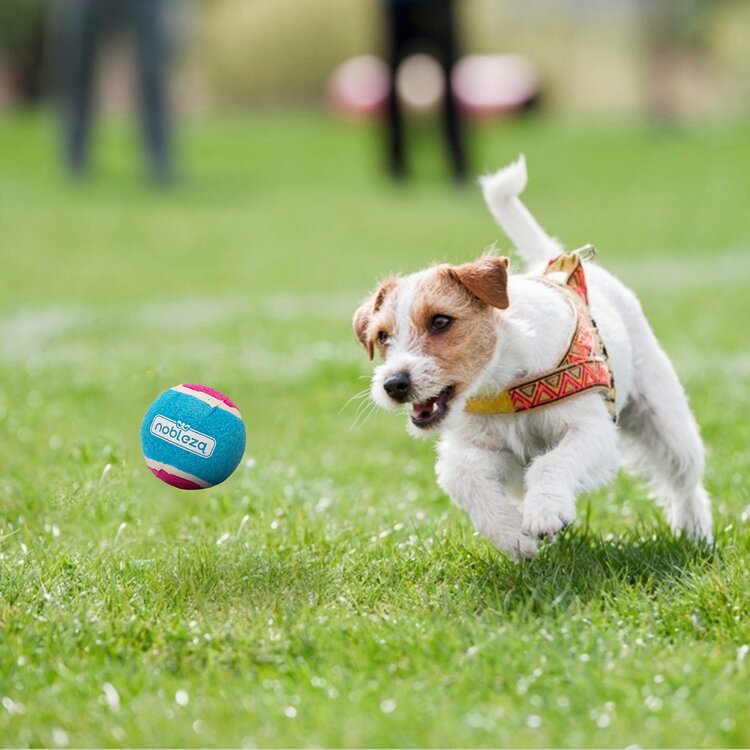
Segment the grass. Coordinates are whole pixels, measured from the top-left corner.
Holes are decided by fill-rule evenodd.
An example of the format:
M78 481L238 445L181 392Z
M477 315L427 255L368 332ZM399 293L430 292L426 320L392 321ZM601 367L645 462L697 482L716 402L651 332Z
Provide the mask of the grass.
M0 733L3 746L566 746L742 747L750 744L746 715L750 667L750 499L748 494L750 375L745 322L750 319L746 124L667 132L639 126L528 121L480 129L474 141L475 169L488 170L525 151L532 175L527 200L546 225L572 246L594 241L602 259L634 288L682 377L709 448L708 487L715 499L716 549L706 551L672 538L641 486L627 477L580 502L579 522L531 563L514 566L479 538L433 482L431 444L408 439L401 418L373 413L364 424L351 397L366 387L367 364L350 331L350 314L377 277L437 260L467 261L499 237L475 189L448 186L429 133L417 143L414 183L396 187L380 176L375 134L309 114L193 122L185 126L180 141L184 177L171 192L142 187L130 130L115 121L101 128L94 178L71 186L60 172L51 122L37 114L1 120L0 209L3 264L0 293ZM142 464L137 433L144 410L160 390L183 381L206 382L233 395L248 427L248 454L230 482L202 493L177 492L155 481Z

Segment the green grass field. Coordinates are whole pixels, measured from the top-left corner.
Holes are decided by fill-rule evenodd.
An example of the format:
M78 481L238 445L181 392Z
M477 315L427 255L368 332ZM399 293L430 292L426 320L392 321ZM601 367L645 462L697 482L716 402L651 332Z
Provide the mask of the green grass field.
M407 437L402 416L359 413L355 395L367 386L368 363L350 331L350 314L378 277L437 261L467 262L494 241L509 248L485 210L477 188L448 186L434 140L424 133L415 150L415 182L395 187L380 174L376 134L311 115L267 116L186 124L179 141L184 177L172 191L151 190L140 182L140 156L129 126L111 122L99 132L96 173L90 181L72 186L61 173L52 122L41 116L6 116L0 123L0 447L0 742L4 746L381 746L609 746L737 747L750 745L747 716L750 687L750 350L750 214L747 203L750 130L746 125L668 131L636 126L527 121L484 128L475 135L474 169L486 172L526 152L531 178L526 201L547 227L570 247L593 241L600 259L634 288L686 386L709 450L707 485L715 500L716 550L674 540L640 484L626 477L580 502L578 522L534 561L516 566L492 550L434 484L432 445ZM178 382L204 382L229 393L242 409L248 430L247 457L230 481L212 490L186 494L157 483L142 463L138 434L143 413L157 393Z

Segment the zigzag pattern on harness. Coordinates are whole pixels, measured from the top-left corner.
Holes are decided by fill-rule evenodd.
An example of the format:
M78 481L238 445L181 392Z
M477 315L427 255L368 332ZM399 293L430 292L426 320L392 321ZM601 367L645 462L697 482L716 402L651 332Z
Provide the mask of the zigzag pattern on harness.
M495 396L484 398L477 397L469 399L465 408L467 412L481 414L508 414L548 406L593 390L602 392L608 412L616 420L614 380L606 350L597 327L590 315L584 269L580 257L574 253L569 253L550 261L545 272L545 276L560 272L565 274L565 282L561 284L543 276L539 280L565 293L575 312L575 322L569 345L557 366L549 372L515 383Z

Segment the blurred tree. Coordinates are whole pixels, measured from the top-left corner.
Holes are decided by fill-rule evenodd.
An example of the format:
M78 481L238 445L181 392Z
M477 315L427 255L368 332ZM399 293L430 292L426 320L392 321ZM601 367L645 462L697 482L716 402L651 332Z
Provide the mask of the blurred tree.
M32 103L39 99L42 92L42 66L44 43L44 22L47 0L1 0L0 5L0 56L8 67L16 94L23 103Z
M320 102L329 75L339 64L353 55L376 52L381 31L377 0L233 0L204 0L197 9L196 30L198 37L194 50L194 65L201 71L212 99L221 104L262 106Z
M656 119L671 120L680 115L680 78L687 78L696 83L707 76L706 63L712 18L718 6L733 0L640 0L640 10L647 50L646 106L648 114Z

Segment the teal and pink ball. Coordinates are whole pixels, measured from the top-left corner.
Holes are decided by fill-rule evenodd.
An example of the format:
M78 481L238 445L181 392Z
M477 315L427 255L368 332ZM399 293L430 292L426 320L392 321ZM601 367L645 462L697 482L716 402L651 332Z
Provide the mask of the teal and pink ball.
M152 403L143 420L141 431L141 443L147 466L157 478L179 489L202 489L216 485L227 479L238 466L244 453L246 442L245 426L238 408L225 394L204 385L194 384L179 384L164 392Z

